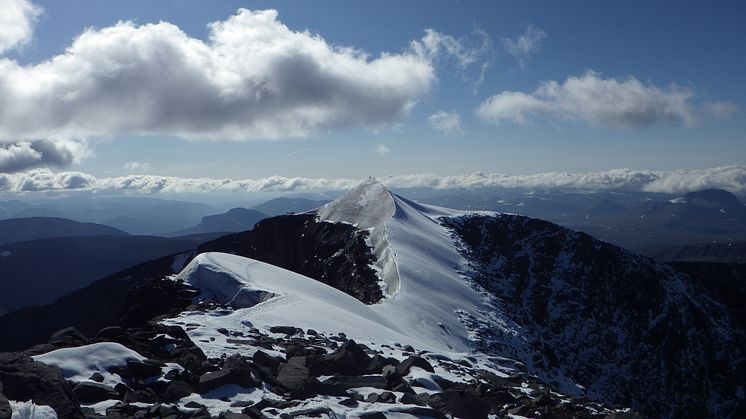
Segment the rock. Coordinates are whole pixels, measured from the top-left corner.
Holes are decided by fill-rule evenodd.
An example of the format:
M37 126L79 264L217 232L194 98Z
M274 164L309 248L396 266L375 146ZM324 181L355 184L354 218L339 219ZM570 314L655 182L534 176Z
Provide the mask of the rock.
M425 401L428 405L436 409L450 414L456 417L481 418L487 418L490 410L487 404L474 395L466 391L460 390L448 390L430 396L422 395L418 395L418 398Z
M406 407L402 408L396 408L389 411L395 413L401 413L414 416L415 417L419 417L439 419L448 419L448 416L437 410L425 407Z
M83 419L84 415L69 384L64 378L59 368L33 361L31 357L16 353L0 353L0 381L3 385L3 395L10 400L21 401L34 400L35 404L51 406L59 417L74 419Z
M127 360L127 368L133 376L140 378L146 378L159 375L161 374L162 369L165 365L164 363L154 360L148 359L143 360L145 361Z
M218 417L218 419L250 419L253 417L252 416L241 413L229 412L222 412Z
M229 368L225 368L219 371L204 373L199 379L197 387L200 394L203 394L220 386L227 384L235 384L247 388L258 387L262 385L251 377L251 373L249 369L238 368L234 369Z
M316 394L313 387L319 381L312 377L309 370L305 364L305 357L293 357L285 364L280 365L278 371L277 380L285 389L291 393L291 397L298 398L305 398L314 396Z
M12 412L9 401L8 400L1 392L0 395L0 418L11 418Z
M376 362L360 347L353 340L347 340L337 352L324 356L323 361L319 366L321 374L326 375L331 375L335 374L348 375L380 374L383 366L381 362Z
M289 335L302 334L303 330L299 328L290 326L272 326L269 330L273 333L277 333Z
M100 383L104 381L104 377L101 373L97 372L94 372L89 379L93 381L98 382Z
M406 393L400 398L399 402L403 404L405 404L424 405L414 394L410 393Z
M418 367L423 369L431 373L434 373L434 369L429 362L422 358L418 356L410 356L405 360L398 365L396 369L401 376L406 376L409 372L411 367Z
M67 327L54 332L50 337L50 343L56 346L78 346L87 344L88 340L79 330L74 327Z
M102 383L86 382L82 382L75 386L73 390L74 393L80 402L85 403L95 403L107 400L118 399L120 396L118 392L111 387Z
M371 403L395 403L396 399L395 395L391 392L385 390L382 394L373 393L369 394L366 400Z
M348 407L356 407L359 403L358 401L353 398L349 398L338 402L338 404Z
M191 394L195 391L194 387L187 383L183 381L171 381L166 388L164 394L163 392L163 397L166 402L172 403L178 400Z
M262 351L258 349L258 351L254 353L252 359L255 364L265 366L276 372L280 365L283 361L283 359L279 357L273 357Z
M318 334L318 332L313 329L308 329L306 332L307 335L312 336L317 336Z
M407 352L415 352L414 348L410 345L404 345L402 349Z
M158 401L158 397L156 393L152 390L148 388L141 388L139 389L132 389L127 391L122 399L126 403L153 403Z
M372 375L370 376L338 376L330 377L321 383L327 385L339 386L346 389L369 387L383 389L387 389L387 384L384 377Z
M103 328L96 333L96 338L103 339L107 339L116 337L121 336L124 332L124 328L117 326L112 326Z
M172 369L165 373L163 377L163 378L167 380L173 380L180 376L180 371L177 369Z

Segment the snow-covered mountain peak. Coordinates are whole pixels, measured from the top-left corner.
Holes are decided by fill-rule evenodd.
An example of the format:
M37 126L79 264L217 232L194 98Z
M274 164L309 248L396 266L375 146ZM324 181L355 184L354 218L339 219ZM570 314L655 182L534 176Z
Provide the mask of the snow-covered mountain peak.
M317 210L318 215L321 220L350 223L361 229L369 229L378 227L395 213L396 207L392 193L381 183L374 178L370 178L333 201L323 206Z

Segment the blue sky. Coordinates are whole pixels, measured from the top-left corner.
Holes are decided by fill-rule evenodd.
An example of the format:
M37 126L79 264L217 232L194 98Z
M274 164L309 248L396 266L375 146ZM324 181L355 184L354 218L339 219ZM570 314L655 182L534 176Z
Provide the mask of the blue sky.
M308 31L334 47L347 46L367 53L369 62L385 54L412 55L411 41L422 41L427 28L458 43L460 56L449 51L445 42L423 61L434 73L433 81L407 95L406 109L395 109L386 117L354 114L362 123L323 123L298 135L275 130L270 141L250 130L243 130L228 141L197 132L159 127L144 135L136 121L107 133L105 127L82 121L59 141L85 141L85 153L75 147L68 158L42 159L30 166L14 165L17 171L50 164L53 170L74 170L100 177L140 173L185 177L263 178L271 175L340 178L428 173L454 175L474 172L524 174L558 171L581 172L620 168L670 170L746 164L746 24L746 6L743 2L643 1L592 2L476 1L387 1L365 2L333 1L138 1L104 2L92 0L33 1L43 9L29 37L3 54L21 68L33 66L63 53L86 27L97 31L128 20L136 26L163 21L175 25L190 38L208 41L208 23L229 19L239 9L277 9L277 21L293 31ZM57 127L52 122L46 131L23 129L2 131L3 144L30 140ZM439 111L458 116L460 123L435 129L429 119ZM130 113L120 104L101 111L103 120ZM514 95L498 97L490 108L478 115L477 108L506 90ZM614 106L617 99L600 97L611 93L630 101L622 110ZM367 98L355 90L355 103L364 109ZM546 82L555 82L555 90L535 91ZM574 88L567 78L573 78L585 88ZM511 54L507 39L518 45ZM484 79L477 82L484 67Z

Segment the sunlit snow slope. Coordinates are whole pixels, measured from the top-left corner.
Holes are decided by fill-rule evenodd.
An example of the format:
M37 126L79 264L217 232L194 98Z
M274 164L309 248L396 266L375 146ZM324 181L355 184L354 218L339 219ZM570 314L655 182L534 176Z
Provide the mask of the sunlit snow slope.
M456 314L460 309L477 318L493 309L484 303L485 295L473 287L459 272L467 265L445 228L436 221L438 216L460 214L450 210L416 204L393 194L377 181L370 179L343 196L317 210L319 219L334 222L346 222L371 231L371 243L377 256L381 274L388 288L387 297L378 304L366 305L346 294L312 279L246 258L210 253L197 257L177 278L198 287L209 297L226 303L235 298L250 301L252 306L233 314L237 322L248 319L254 324L285 324L335 332L340 331L363 341L381 340L398 341L404 336L434 350L468 351L468 332ZM273 293L273 297L258 297L260 292Z

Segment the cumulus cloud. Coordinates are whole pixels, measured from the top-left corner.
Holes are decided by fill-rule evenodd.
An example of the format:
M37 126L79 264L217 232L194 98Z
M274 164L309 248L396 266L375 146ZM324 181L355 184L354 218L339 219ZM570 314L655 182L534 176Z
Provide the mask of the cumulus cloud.
M694 94L691 89L678 87L674 85L665 88L643 83L631 76L625 79L603 78L600 73L588 71L582 75L569 77L564 82L550 81L543 82L533 93L505 91L489 98L476 109L476 115L485 121L497 124L507 121L520 124L524 124L535 118L558 120L579 121L596 127L627 128L645 127L664 122L692 125L696 120L695 110L690 101Z
M382 144L384 143L380 144L376 147L376 152L380 155L386 155L390 153L391 151L390 147L386 144Z
M124 134L162 134L197 140L242 140L304 137L333 129L354 126L380 128L394 125L433 84L436 78L432 60L442 55L453 55L466 66L474 59L469 50L451 42L449 37L429 30L423 41L417 41L400 53L385 53L375 58L358 49L330 45L319 35L291 29L279 21L276 10L253 11L242 9L228 19L210 24L208 40L192 38L174 25L166 22L138 25L131 22L120 22L110 27L86 30L62 53L38 64L22 65L8 59L0 59L0 142L10 144L36 137L58 142Z
M149 171L151 169L151 165L146 162L126 162L122 167L122 169L128 172L136 172L140 173Z
M429 125L432 129L447 135L453 135L461 132L461 119L458 113L452 112L439 111L429 117L428 120Z
M23 46L31 39L34 27L38 18L43 12L42 8L27 0L0 0L0 54L12 49Z
M89 153L87 146L83 143L72 141L59 141L35 140L33 141L22 141L6 145L0 145L0 173L4 172L9 173L28 169L33 167L42 166L66 166L77 161Z
M488 174L478 172L466 175L442 176L431 174L398 175L381 178L384 183L393 188L408 188L419 187L439 189L514 188L532 189L538 188L581 189L616 189L665 193L682 193L709 188L719 188L740 193L746 192L746 166L725 166L707 169L666 171L619 169L600 172L576 173L548 173L528 175ZM363 179L289 177L275 176L258 179L239 179L186 178L152 175L132 175L100 178L80 172L64 172L54 173L47 169L35 169L24 173L0 174L0 190L8 192L54 191L69 190L96 190L114 192L164 193L168 194L213 192L217 191L274 192L344 190L356 186Z
M525 67L526 62L531 56L540 51L541 42L546 38L546 34L544 31L529 24L523 34L516 37L503 39L504 46L507 52L517 60L522 69Z

